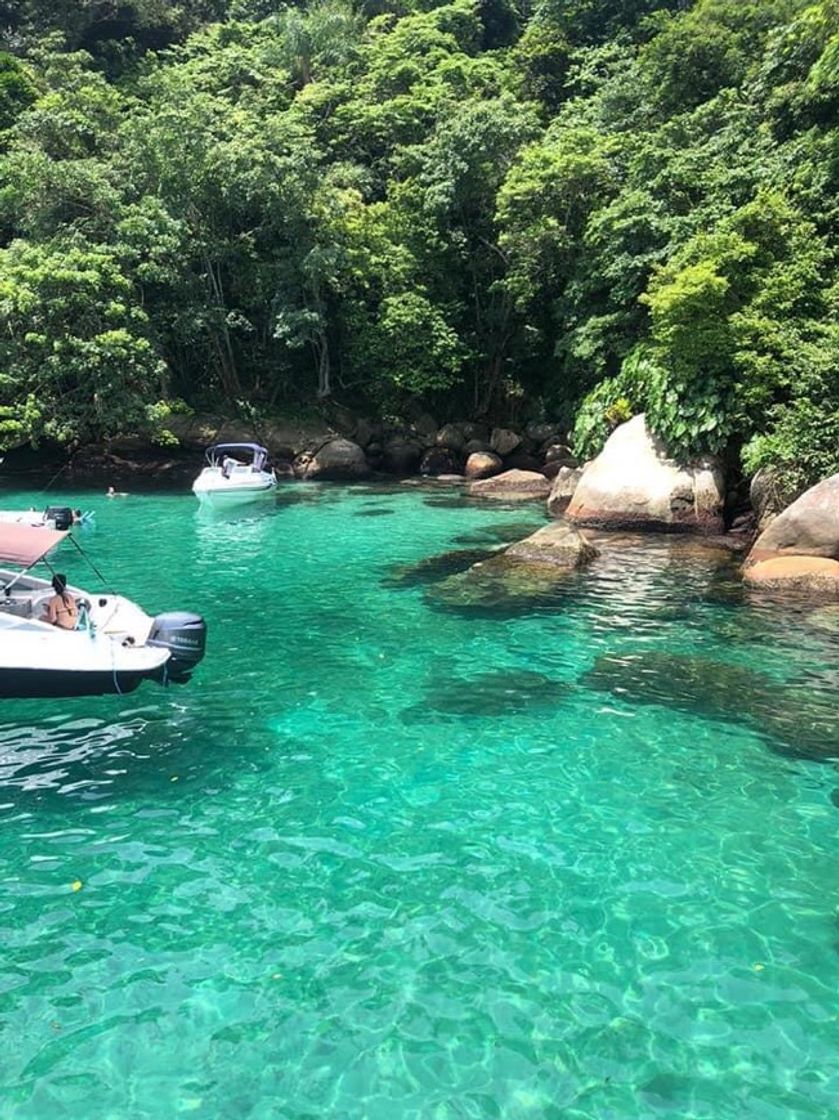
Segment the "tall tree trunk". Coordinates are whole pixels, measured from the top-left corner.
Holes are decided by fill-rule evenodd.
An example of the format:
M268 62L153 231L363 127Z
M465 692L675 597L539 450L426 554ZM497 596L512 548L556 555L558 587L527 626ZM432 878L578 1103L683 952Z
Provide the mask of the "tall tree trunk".
M212 339L216 350L222 387L226 397L232 401L242 397L242 387L238 374L232 344L226 322L226 310L222 286L209 257L205 257L205 265L210 285L213 301L220 314L221 328L221 338L213 332Z
M478 415L482 417L488 415L492 406L493 400L501 380L503 358L501 352L496 352L490 359L483 399L478 410Z
M328 341L325 332L320 332L312 339L311 344L317 372L317 398L322 399L331 396L331 367Z

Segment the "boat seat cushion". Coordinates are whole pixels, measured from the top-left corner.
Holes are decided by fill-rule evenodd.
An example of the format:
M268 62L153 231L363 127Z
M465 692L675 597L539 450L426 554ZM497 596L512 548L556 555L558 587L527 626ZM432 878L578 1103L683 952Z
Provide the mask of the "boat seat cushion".
M0 596L0 608L4 613L13 615L17 617L26 618L32 617L31 601L28 597Z

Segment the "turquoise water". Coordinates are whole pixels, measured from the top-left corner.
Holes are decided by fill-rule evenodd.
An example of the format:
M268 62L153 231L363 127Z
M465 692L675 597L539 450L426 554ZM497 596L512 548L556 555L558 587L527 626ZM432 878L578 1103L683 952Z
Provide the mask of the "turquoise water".
M745 601L729 564L662 542L615 541L588 573L532 607L476 613L447 609L406 565L453 548L479 548L540 522L540 511L469 505L435 490L296 486L265 511L214 520L198 513L190 496L72 497L97 511L97 528L83 538L94 561L149 611L192 607L210 620L209 654L189 686L165 690L149 683L127 698L3 702L0 714L0 1116L22 1120L398 1118L592 1118L829 1118L839 1114L839 928L837 914L836 619L829 611ZM68 549L59 565L86 586L96 585ZM36 494L5 492L0 506L42 504Z

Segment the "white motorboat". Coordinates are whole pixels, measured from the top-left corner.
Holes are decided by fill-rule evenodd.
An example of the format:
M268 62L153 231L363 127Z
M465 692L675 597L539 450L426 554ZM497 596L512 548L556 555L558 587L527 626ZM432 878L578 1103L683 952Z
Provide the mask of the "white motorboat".
M47 555L69 535L64 531L20 524L0 523L0 697L57 697L131 692L144 680L185 683L204 654L207 628L202 616L189 612L171 612L151 617L132 601L113 593L94 594L68 584L66 594L73 597L79 610L75 629L64 629L45 620L45 610L56 593L50 580L33 576L30 571L42 559L51 570Z
M201 503L224 508L261 499L272 494L276 489L277 481L273 470L267 469L268 451L259 444L244 443L240 444L219 444L211 446L206 453L207 465L191 487Z

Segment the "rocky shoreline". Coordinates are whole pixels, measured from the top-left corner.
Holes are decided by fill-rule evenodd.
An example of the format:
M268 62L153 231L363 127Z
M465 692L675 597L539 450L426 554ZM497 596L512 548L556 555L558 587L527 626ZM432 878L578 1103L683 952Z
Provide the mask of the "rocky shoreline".
M733 506L721 462L710 457L685 464L672 461L639 414L616 428L595 460L582 464L575 459L567 437L556 424L530 424L520 430L464 422L438 427L431 416L419 417L415 423L391 428L347 415L330 424L248 425L210 416L177 416L171 426L179 444L171 448L153 448L136 440L83 449L62 462L25 451L11 455L3 466L6 477L42 479L49 474L58 486L112 484L127 489L187 487L201 468L203 449L215 442L261 442L268 448L278 477L284 480L348 482L397 481L457 486L467 498L492 502L544 502L553 524L451 574L437 589L438 599L480 607L506 597L520 603L544 594L598 556L592 534L653 533L695 538L729 554L747 553L742 573L745 585L763 593L794 592L821 599L839 598L839 474L825 480L782 509L777 490L753 480L751 509Z

